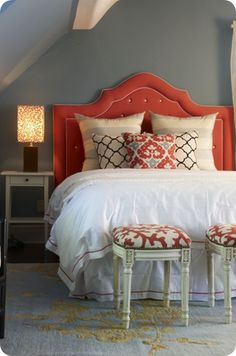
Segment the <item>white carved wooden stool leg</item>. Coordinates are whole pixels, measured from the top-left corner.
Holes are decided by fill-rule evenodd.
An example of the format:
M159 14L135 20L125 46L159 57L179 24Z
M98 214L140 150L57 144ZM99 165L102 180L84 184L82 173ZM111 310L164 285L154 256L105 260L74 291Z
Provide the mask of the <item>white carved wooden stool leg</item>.
M206 245L207 263L207 267L208 285L208 304L210 307L214 307L215 305L215 291L214 272L214 255L210 249L208 245L208 243L206 240Z
M115 254L113 254L113 279L114 297L114 304L117 309L121 308L120 307L120 298L121 300L120 293L120 258Z
M164 288L163 299L163 303L165 307L169 307L170 305L170 281L171 265L171 261L164 261Z
M123 260L124 269L123 276L123 314L122 318L123 322L123 326L126 330L127 329L129 328L130 318L130 303L131 289L132 269L134 261L134 250L126 250L125 253L125 257Z
M224 266L224 300L225 318L225 322L227 323L231 323L232 321L232 310L231 291L231 262L233 253L232 252L232 248L225 247L224 252L223 260Z
M189 248L185 249L182 249L181 266L181 300L182 318L183 324L188 327L189 319L189 294L188 296L189 290L189 274L190 254L190 249Z

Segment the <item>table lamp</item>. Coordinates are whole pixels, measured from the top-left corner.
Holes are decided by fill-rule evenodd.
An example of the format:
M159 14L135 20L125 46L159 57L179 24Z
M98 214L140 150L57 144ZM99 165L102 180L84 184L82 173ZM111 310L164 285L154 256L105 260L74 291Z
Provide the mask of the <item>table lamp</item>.
M28 105L17 105L17 141L23 143L28 143L28 145L24 147L24 157L23 170L26 172L36 172L38 169L38 147L32 145L36 143L40 143L44 141L44 106Z

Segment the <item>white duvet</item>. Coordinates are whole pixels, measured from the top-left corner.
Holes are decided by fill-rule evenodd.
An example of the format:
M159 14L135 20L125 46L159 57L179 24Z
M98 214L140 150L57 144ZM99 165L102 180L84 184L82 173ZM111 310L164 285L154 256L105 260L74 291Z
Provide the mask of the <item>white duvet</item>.
M102 300L112 299L112 248L111 231L116 226L137 223L171 224L184 229L192 239L192 258L190 272L190 299L205 300L207 296L206 259L204 246L205 232L209 226L218 223L236 223L236 172L228 171L201 171L167 170L106 169L78 173L68 178L56 188L50 200L46 217L49 222L53 224L50 237L46 246L50 250L58 254L60 259L59 275L69 288L72 295L80 297L89 296ZM133 270L132 285L132 298L161 298L163 272L162 263L152 262L136 262ZM222 267L219 256L215 256L216 284L217 298L223 298L223 286ZM177 261L173 266L171 285L172 298L178 299L180 290L179 281L179 265ZM236 268L233 263L233 276L232 287L236 292Z

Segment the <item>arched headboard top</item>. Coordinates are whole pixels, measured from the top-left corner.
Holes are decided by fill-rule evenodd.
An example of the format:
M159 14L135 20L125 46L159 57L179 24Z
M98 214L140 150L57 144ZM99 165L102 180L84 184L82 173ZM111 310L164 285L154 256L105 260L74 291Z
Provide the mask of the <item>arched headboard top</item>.
M81 170L84 158L84 153L82 139L78 123L73 119L75 113L80 113L87 116L112 118L124 116L139 112L145 112L145 116L142 129L151 133L150 111L161 114L183 117L194 116L201 116L217 112L218 113L213 135L213 150L216 167L219 169L230 170L234 169L234 131L233 108L230 106L208 106L198 104L192 101L187 91L175 88L164 80L154 74L148 73L139 73L132 76L113 88L103 89L97 100L91 103L85 104L75 104L71 105L59 104L53 106L54 138L54 165L55 183L58 184L68 176Z

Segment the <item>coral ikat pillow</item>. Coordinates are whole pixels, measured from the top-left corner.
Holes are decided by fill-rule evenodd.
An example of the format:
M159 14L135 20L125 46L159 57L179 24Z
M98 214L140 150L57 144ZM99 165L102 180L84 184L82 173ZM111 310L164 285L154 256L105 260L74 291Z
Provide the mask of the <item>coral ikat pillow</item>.
M140 134L124 133L123 136L128 153L129 163L130 168L160 168L174 169L176 168L175 145L175 136L170 134L162 135L152 135Z

